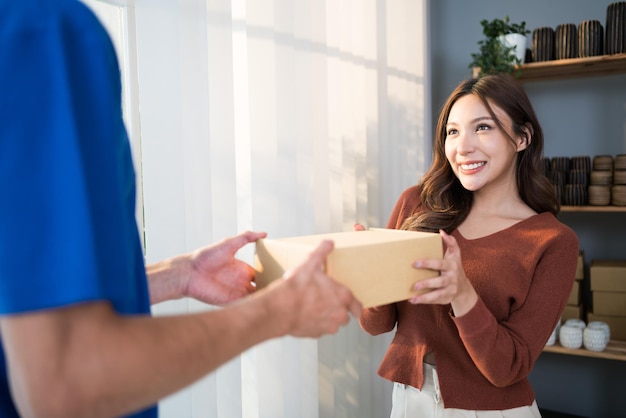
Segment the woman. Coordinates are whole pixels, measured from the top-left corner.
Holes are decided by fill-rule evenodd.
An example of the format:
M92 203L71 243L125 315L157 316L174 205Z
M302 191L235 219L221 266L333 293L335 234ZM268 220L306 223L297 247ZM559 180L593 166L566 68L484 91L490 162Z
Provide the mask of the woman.
M559 318L573 286L578 254L578 241L574 232L556 219L559 208L552 185L542 173L543 134L528 97L515 80L507 75L492 75L462 82L452 93L443 107L437 126L432 165L418 184L402 192L388 223L388 228L440 232L446 249L442 260L417 260L414 267L440 271L439 276L415 284L416 295L408 301L367 309L359 320L363 329L374 336L398 328L378 372L382 377L394 382L392 417L457 416L484 416L487 411L502 411L502 416L540 417L534 393L527 378Z

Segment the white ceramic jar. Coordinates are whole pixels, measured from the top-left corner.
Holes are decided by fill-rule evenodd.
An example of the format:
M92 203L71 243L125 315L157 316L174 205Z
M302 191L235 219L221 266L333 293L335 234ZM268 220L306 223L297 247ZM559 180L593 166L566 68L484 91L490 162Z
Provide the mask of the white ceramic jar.
M546 341L546 346L552 346L556 343L561 321L559 320L555 326L547 342Z
M610 329L609 325L605 322L601 321L590 321L587 325L587 327L595 329L602 329L607 335L607 340L610 340Z
M608 342L607 335L602 329L594 328L586 328L583 332L583 343L585 348L590 351L599 352L603 351L606 349Z
M590 351L599 352L604 351L606 348L610 339L610 329L607 323L600 321L591 321L583 331L583 343L585 348Z
M566 348L572 349L576 349L582 347L583 343L583 329L579 326L573 325L569 325L566 323L560 327L559 334L559 340L561 345Z

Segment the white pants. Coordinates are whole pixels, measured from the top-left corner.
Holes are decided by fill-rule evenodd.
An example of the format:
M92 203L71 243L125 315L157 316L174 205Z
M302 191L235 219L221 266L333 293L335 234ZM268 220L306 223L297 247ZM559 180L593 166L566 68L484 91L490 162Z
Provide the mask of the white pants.
M486 411L477 411L449 408L445 408L441 399L437 374L434 366L424 363L424 386L421 390L405 384L394 383L392 399L392 405L391 418L494 418L498 417L509 418L541 418L536 402L531 405L506 410Z

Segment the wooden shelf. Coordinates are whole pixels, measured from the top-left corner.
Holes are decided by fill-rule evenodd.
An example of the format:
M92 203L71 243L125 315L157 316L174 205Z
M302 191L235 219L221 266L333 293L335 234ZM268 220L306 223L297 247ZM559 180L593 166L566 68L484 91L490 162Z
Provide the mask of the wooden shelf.
M621 74L626 74L626 54L616 54L582 58L557 60L524 64L520 66L521 72L518 78L521 82L546 81L598 76L603 76ZM626 341L611 340L605 350L601 352L595 352L584 349L569 349L561 346L558 342L554 345L544 347L543 352L620 361L626 361ZM626 213L626 207L618 206L561 206L561 212L568 212L573 213L577 212Z
M521 72L519 78L522 82L531 81L540 81L571 78L587 76L599 76L626 73L626 54L616 54L614 55L605 55L583 58L577 58L556 60L524 64L520 66Z
M608 345L605 351L597 352L590 351L583 348L577 349L569 349L563 347L557 343L552 346L546 346L543 351L543 352L580 356L622 361L626 361L626 341L611 340Z
M619 212L626 213L626 206L561 206L561 212Z

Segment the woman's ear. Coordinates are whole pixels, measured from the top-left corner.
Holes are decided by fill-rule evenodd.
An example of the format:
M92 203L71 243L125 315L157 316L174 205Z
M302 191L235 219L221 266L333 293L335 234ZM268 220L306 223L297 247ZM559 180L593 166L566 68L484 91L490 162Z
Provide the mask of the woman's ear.
M518 137L517 146L517 150L518 152L526 149L530 144L532 140L532 137L534 133L534 129L530 123L527 123L521 127L521 132Z

